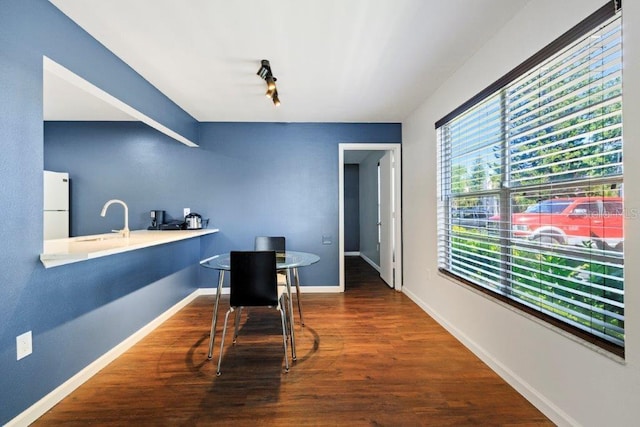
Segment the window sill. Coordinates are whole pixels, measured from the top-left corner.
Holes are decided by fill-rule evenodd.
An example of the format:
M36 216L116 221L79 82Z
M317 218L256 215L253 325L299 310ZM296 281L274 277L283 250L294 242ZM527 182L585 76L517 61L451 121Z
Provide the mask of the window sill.
M589 335L587 333L578 329L574 332L572 327L565 325L549 316L517 303L474 284L466 281L439 268L438 275L472 292L500 305L505 308L571 340L621 365L626 365L626 361L624 357L624 348L620 348L612 344L606 342L602 342L594 337L589 339L581 337Z

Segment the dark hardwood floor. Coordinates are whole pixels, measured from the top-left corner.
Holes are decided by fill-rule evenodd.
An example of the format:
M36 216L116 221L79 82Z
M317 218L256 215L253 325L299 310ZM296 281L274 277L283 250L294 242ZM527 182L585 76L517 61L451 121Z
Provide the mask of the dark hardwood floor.
M213 297L199 297L41 417L34 425L83 425L254 426L375 426L552 425L549 420L404 295L387 287L372 268L359 258L347 257L346 293L342 294L302 294L306 327L296 324L298 361L284 374L281 334L278 314L275 310L251 309L248 322L244 318L237 345L232 347L228 334L220 377L216 377L217 344L212 362L206 359ZM222 319L229 305L226 297L221 304Z

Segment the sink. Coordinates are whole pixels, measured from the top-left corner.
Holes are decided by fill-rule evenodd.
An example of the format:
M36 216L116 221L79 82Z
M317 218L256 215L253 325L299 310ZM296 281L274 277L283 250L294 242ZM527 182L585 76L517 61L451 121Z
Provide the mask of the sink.
M101 237L99 238L89 238L77 239L76 242L90 242L103 241L108 239L106 238Z
M122 236L118 234L114 234L112 235L88 236L84 237L79 237L75 239L72 240L75 242L93 242L110 241L116 239L122 239Z

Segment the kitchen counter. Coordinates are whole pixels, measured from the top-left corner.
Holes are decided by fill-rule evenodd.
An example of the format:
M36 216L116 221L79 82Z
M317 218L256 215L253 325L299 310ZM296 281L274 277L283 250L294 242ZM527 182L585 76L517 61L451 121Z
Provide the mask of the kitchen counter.
M45 268L49 268L125 252L202 236L218 232L218 229L201 229L199 230L173 230L167 231L145 230L135 230L130 232L130 236L126 238L116 233L111 233L50 240L45 240L43 246L44 251L39 257Z

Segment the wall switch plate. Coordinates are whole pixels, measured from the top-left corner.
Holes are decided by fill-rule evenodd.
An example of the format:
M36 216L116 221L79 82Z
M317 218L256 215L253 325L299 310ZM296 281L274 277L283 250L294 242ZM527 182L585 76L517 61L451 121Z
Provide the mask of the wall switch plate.
M22 334L16 337L17 361L31 354L32 352L32 330Z
M331 245L332 243L332 237L331 235L323 234L322 237L322 244L325 245Z
M183 216L185 217L191 213L190 208L184 208L183 211Z

